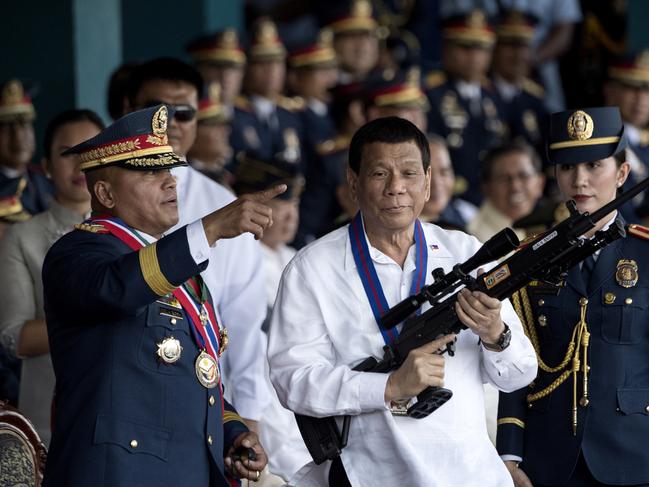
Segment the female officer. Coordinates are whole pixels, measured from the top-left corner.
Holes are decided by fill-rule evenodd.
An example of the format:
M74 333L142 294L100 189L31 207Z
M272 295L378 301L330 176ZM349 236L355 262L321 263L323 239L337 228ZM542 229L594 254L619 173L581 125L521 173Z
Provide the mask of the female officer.
M649 229L631 224L627 229L627 237L616 241L568 272L566 280L558 286L534 281L511 298L534 345L539 363L539 372L535 381L526 388L500 397L497 445L517 486L560 486L649 485L649 450L644 446L649 434L649 276ZM629 174L629 165L625 160L626 139L618 108L609 107L568 111L552 114L547 153L564 199L574 199L580 212L592 212L614 199ZM597 230L606 228L621 216L614 212L599 221L587 238Z

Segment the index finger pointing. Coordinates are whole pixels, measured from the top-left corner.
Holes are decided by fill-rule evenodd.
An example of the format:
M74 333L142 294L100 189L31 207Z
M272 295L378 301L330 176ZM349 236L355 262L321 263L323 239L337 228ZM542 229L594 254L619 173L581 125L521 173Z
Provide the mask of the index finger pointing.
M250 198L256 201L261 202L266 202L285 192L288 188L286 184L280 184L269 189L257 192L250 195Z

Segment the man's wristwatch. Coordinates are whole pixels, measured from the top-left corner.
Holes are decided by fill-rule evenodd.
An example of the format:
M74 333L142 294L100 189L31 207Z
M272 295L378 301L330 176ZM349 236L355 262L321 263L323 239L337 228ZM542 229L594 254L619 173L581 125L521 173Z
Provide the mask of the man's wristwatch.
M483 346L488 350L493 351L500 352L506 349L510 345L511 337L511 330L506 323L504 325L505 329L500 336L497 342L492 344L482 341Z

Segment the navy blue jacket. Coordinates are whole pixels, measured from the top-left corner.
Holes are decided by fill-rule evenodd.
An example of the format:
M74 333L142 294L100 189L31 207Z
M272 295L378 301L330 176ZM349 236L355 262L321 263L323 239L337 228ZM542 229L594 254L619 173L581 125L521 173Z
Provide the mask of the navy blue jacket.
M305 171L305 165L303 149L304 137L302 122L298 114L276 105L276 125L271 127L257 118L250 102L247 98L239 97L235 105L233 118L231 122L231 128L230 143L235 154L244 151L250 155L263 160L269 160L276 158L295 163L299 165L301 174ZM235 172L237 160L228 168L231 172Z
M482 87L480 105L477 114L472 114L469 103L460 96L452 79L446 81L426 91L431 107L428 113L428 131L446 138L457 180L462 182L465 187L460 189L456 195L479 206L482 199L479 177L481 160L489 149L503 142L507 134L507 125L499 100L492 89Z
M248 430L227 402L223 413L218 388L206 389L197 380L193 366L199 350L191 334L189 317L184 312L173 321L168 315L174 311L146 282L140 258L141 251L133 251L113 235L76 230L58 240L46 256L43 268L45 307L52 360L56 377L55 419L43 486L53 487L124 486L227 486L222 473L224 454L237 436ZM155 256L159 272L171 285L178 286L205 268L208 262L197 266L190 253L184 227L156 242ZM171 365L160 362L156 354L157 346L166 336L179 340L183 349L179 360Z
M577 265L569 272L565 286L533 285L526 287L531 313L523 315L526 327L532 326L536 332L541 358L548 367L556 367L565 357L573 331L580 318L580 299L588 298L586 320L590 336L588 363L590 367L588 406L578 405L578 427L574 436L572 426L573 380L572 374L550 394L527 405L526 395L542 391L561 374L543 371L540 365L537 379L527 388L508 394L500 393L497 445L500 455L513 454L524 458L520 466L535 484L562 485L570 478L581 451L592 474L599 482L617 485L649 484L649 450L645 447L649 433L649 263L649 241L630 235L601 250L590 280L589 293ZM622 287L615 276L618 264L622 259L634 260L638 268L638 282L630 287ZM583 376L580 371L577 376L577 403L582 396Z

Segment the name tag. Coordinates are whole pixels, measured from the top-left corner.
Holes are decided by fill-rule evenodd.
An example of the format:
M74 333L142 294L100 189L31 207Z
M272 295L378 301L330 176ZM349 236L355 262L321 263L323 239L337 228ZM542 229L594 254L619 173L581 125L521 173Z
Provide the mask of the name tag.
M171 309L167 308L159 307L159 314L162 316L179 319L184 319L183 314L182 312L175 309Z

